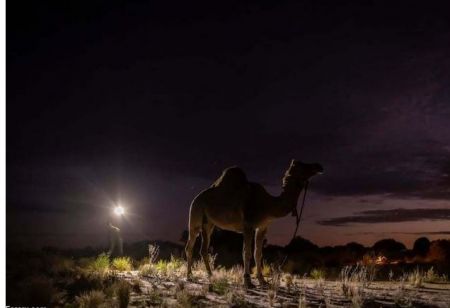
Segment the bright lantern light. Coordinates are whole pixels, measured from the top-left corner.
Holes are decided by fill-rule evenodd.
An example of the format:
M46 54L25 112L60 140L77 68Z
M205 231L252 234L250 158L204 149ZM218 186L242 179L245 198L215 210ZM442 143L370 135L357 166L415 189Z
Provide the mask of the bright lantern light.
M125 212L123 207L121 206L116 206L114 209L114 213L119 216L123 215L124 213Z

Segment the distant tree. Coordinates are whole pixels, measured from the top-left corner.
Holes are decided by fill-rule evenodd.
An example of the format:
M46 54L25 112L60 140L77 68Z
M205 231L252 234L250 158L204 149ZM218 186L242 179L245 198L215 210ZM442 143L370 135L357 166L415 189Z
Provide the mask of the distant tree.
M424 237L419 237L414 243L413 247L413 251L416 255L425 256L426 256L430 248L430 241L428 238Z
M363 252L365 252L366 248L362 245L358 243L354 242L350 242L345 245L346 248L352 251L360 253Z
M313 243L310 241L299 236L298 236L293 239L292 239L290 243L285 247L287 252L297 252L314 251L318 250L318 246Z
M406 249L406 247L404 244L393 239L384 239L375 243L372 248L374 252L378 255L382 255L387 257L388 258L398 258L402 256Z
M342 260L344 263L345 261L354 263L358 261L362 260L362 258L366 252L367 249L362 245L358 243L354 242L350 242L344 246L344 251L346 255L346 259Z
M450 264L450 240L437 240L431 242L429 251L427 257L430 261L440 262Z

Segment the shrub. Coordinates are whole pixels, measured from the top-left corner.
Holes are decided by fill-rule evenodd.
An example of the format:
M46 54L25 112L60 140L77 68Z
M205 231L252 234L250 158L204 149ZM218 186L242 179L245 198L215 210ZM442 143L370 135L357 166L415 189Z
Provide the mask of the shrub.
M118 257L120 258L115 258L112 262L112 266L115 270L122 271L130 271L132 268L132 263L129 257Z
M243 283L244 270L243 267L239 265L235 265L228 271L229 275L230 282L234 284L240 285L244 284Z
M364 289L368 287L375 278L375 271L373 267L356 265L357 266L346 266L342 269L341 274L341 283L342 293L347 297L351 297L354 304L355 304L355 301L359 302L363 299L364 293Z
M270 276L273 274L273 270L272 266L267 263L264 260L262 268L262 272L263 276L269 277Z
M79 296L77 296L75 300L79 308L91 308L106 307L105 299L105 295L102 291L94 290L87 293L85 293Z
M138 279L134 279L131 285L131 287L132 291L138 294L142 293L141 287L142 289L142 284L140 280Z
M169 271L178 270L184 265L184 261L178 258L175 258L172 254L170 262L167 265Z
M76 260L76 265L81 268L85 269L89 269L89 268L91 264L93 259L91 258L85 257L83 257Z
M163 297L162 297L160 292L156 289L154 289L145 295L148 300L150 305L155 305L159 307L162 307L163 301Z
M127 282L123 281L121 281L116 284L116 294L118 299L119 305L120 308L124 308L128 307L129 302L130 298L130 286Z
M325 279L326 275L325 270L323 269L313 269L310 274L311 277L316 280L323 279Z
M26 305L35 306L50 306L53 297L58 291L54 288L52 280L43 276L37 276L29 279L24 283L22 291L23 300Z
M286 275L285 276L285 281L286 287L288 290L289 293L293 285L293 279L292 275L288 274Z
M268 277L271 276L272 272L272 269L270 264L266 263L266 261L263 261L262 268L261 267L261 272L264 277ZM256 275L256 267L253 267L252 270L253 275Z
M269 288L267 291L267 295L269 303L269 306L273 306L279 290L281 279L281 271L279 268L273 267L271 269L271 275L270 279Z
M153 265L149 264L143 264L139 269L139 275L142 276L150 276L154 275L156 270L155 269Z
M418 269L420 268L416 268L415 270L408 275L408 280L412 287L418 288L422 287L423 284L424 276L423 272Z
M425 272L424 276L424 280L425 282L436 283L443 283L447 282L448 279L446 275L444 275L440 276L439 273L434 270L434 267L432 267L427 271Z
M115 293L115 285L108 285L110 286L106 286L103 290L104 293L107 299L108 297L109 299L113 298L113 297Z
M225 295L229 289L229 286L227 278L223 276L219 277L213 276L211 280L210 289L210 291L216 293L220 295Z
M175 284L175 292L183 291L185 288L185 284L183 280L177 280Z
M139 260L135 261L135 264L136 268L139 268L144 265L149 264L150 264L149 258L147 257L145 257Z
M69 281L65 288L69 295L73 296L78 294L92 290L100 290L106 288L111 282L108 280L111 278L103 274L98 274L98 272L82 272L73 279Z
M230 290L226 295L226 300L231 307L252 307L252 305L247 302L245 298L245 292L244 294L242 290Z
M176 297L178 304L181 307L186 307L184 308L192 307L193 305L194 298L187 290L183 290L179 292L177 292Z
M68 276L72 274L75 270L76 269L74 260L68 258L60 257L56 257L54 261L51 266L50 272L53 274L61 276Z
M439 281L439 275L435 272L433 267L431 267L427 272L426 270L424 279L427 282L435 282Z
M168 262L164 260L159 260L154 266L155 269L160 275L165 276L167 275L168 269Z
M110 263L108 255L105 253L103 253L99 255L93 260L89 263L88 268L89 270L103 274L107 272L109 269Z

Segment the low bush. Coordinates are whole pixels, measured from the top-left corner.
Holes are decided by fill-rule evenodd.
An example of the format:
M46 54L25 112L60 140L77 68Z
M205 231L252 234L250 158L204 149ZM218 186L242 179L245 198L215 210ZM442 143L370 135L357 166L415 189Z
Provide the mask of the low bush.
M115 292L118 300L119 306L120 308L124 308L128 307L129 302L130 298L130 286L128 282L124 281L121 281L116 284L115 288Z
M36 276L28 279L22 286L22 297L21 299L25 305L36 306L51 306L52 302L54 302L53 298L57 293L57 291L53 284L52 280L44 276Z
M440 274L436 271L435 271L434 267L432 267L424 273L424 280L425 282L434 283L444 283L448 282L448 277L445 275L438 275Z
M107 307L105 294L101 291L97 290L93 290L91 291L83 294L79 296L77 296L75 300L78 307L81 308L94 308Z
M424 275L422 271L417 268L414 271L408 274L408 281L412 287L418 288L422 287L424 279Z
M224 295L228 292L229 288L230 287L227 279L225 276L217 277L213 276L211 279L211 282L209 287L211 292L212 292L216 293L220 295Z
M128 257L117 257L119 258L115 258L112 262L112 268L119 271L128 271L132 270L132 262L130 258Z
M156 271L153 265L149 264L145 264L139 267L139 275L144 277L149 276L155 275Z
M314 268L310 273L311 278L316 279L314 280L325 279L326 277L326 273L324 269L320 269Z
M88 269L91 271L97 272L102 274L106 273L109 269L110 264L109 257L107 254L103 253L99 255L93 260L88 264Z

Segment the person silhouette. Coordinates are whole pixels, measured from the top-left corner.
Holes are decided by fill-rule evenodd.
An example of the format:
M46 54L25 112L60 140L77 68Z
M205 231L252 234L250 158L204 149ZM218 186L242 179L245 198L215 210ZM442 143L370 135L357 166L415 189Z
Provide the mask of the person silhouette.
M113 225L111 221L107 221L109 240L110 244L108 254L110 256L116 255L118 256L122 256L123 252L123 244L121 234L121 232L119 228Z

